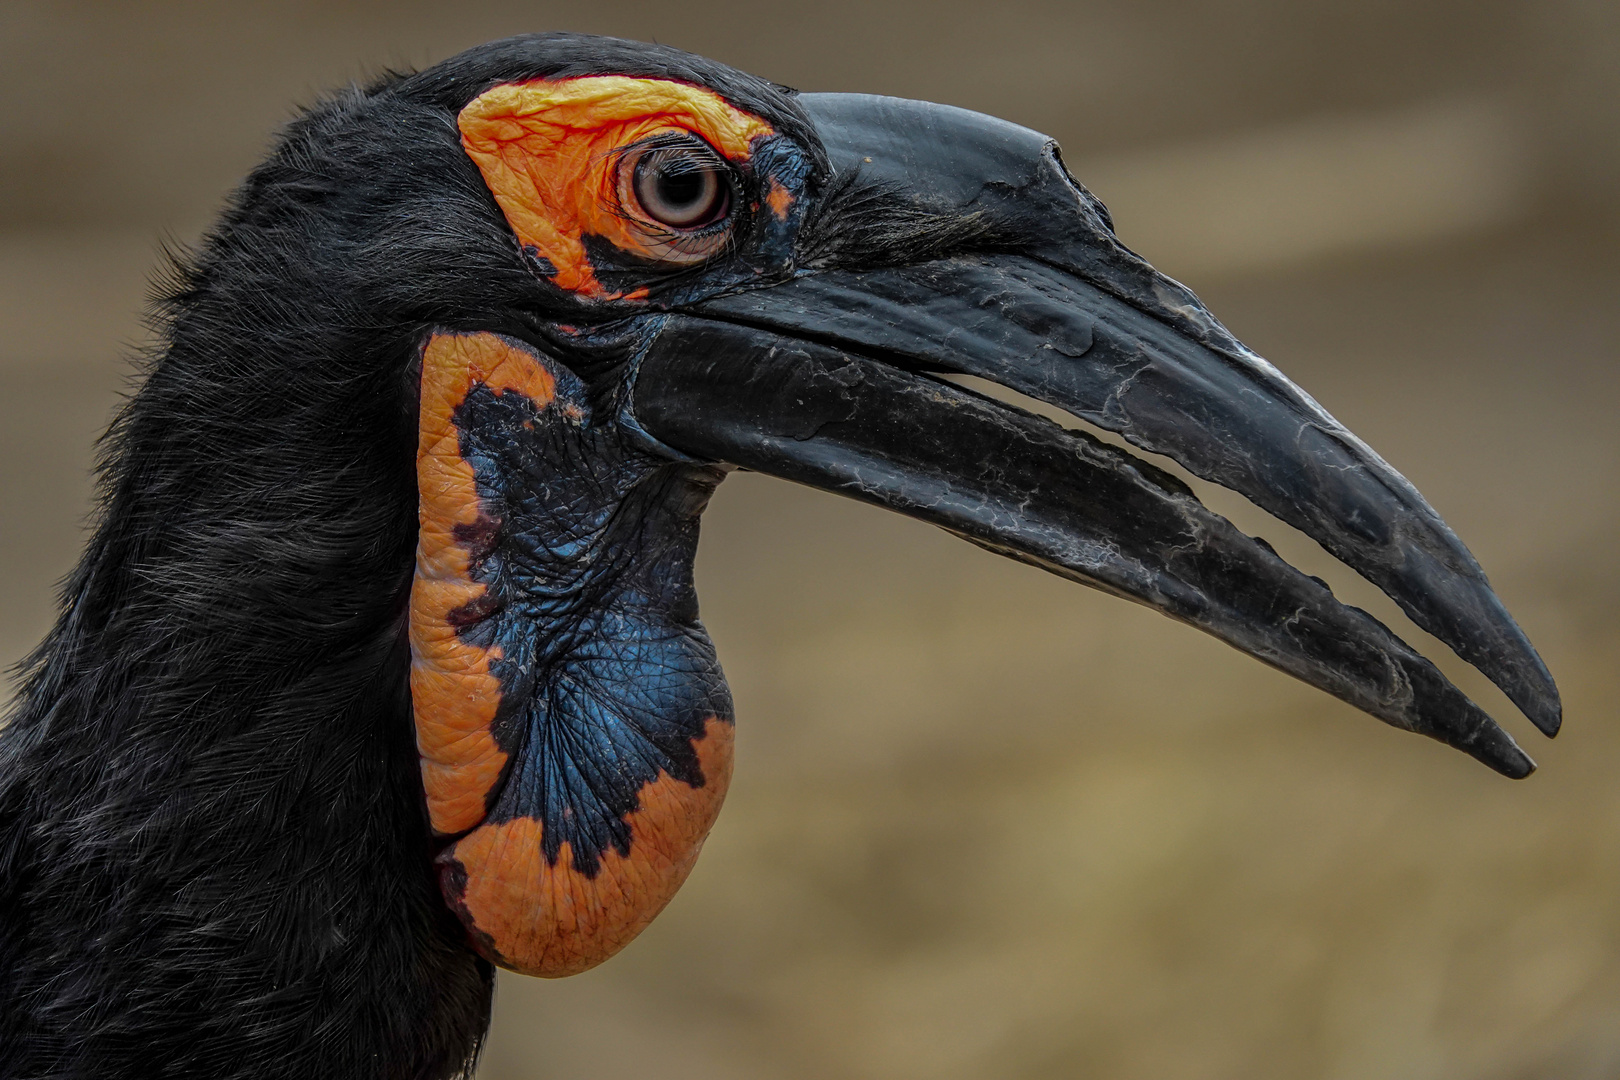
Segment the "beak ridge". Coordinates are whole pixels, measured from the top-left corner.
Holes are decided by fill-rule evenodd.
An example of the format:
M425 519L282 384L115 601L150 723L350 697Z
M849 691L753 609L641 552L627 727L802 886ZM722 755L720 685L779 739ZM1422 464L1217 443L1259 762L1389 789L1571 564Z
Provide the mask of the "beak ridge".
M1328 590L1200 504L1182 485L1131 455L932 377L941 372L978 376L1047 403L1239 493L1306 534L1389 595L1417 623L1487 675L1549 736L1561 723L1558 691L1539 656L1494 593L1474 557L1413 486L1302 390L1236 340L1184 286L1160 274L1118 242L1104 207L1068 175L1054 143L1038 133L960 109L863 95L803 95L800 100L824 141L834 174L804 222L796 277L695 302L663 319L632 378L628 417L669 448L836 490L933 522L983 546L1157 608L1398 726L1438 738L1515 777L1534 766L1505 733L1429 663L1370 615L1338 603Z
M877 271L822 271L771 289L720 297L704 306L708 313L872 353L904 366L979 376L1051 404L1090 424L1119 434L1136 447L1173 458L1199 477L1239 492L1271 514L1313 537L1337 558L1380 587L1417 623L1492 678L1545 734L1556 734L1561 716L1557 689L1538 654L1498 599L1471 553L1408 480L1268 363L1236 344L1220 352L1101 288L1027 256L970 255Z

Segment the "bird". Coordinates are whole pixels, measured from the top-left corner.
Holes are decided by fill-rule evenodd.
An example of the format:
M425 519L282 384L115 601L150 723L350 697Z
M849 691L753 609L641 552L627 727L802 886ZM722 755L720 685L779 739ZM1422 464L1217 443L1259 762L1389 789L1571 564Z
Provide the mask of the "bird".
M1405 477L1215 319L1194 294L1131 252L1048 136L953 106L861 94L804 93L666 46L558 32L508 38L325 97L291 121L194 250L175 259L155 307L156 342L102 445L98 516L50 631L26 663L0 737L0 1075L15 1080L123 1077L440 1078L471 1075L488 1025L495 967L552 977L590 969L630 943L689 875L731 778L734 709L693 588L701 512L727 473L743 468L842 495L934 524L982 548L1165 613L1397 727L1443 741L1512 779L1535 767L1513 738L1397 634L1204 506L1187 483L1132 451L1165 456L1309 535L1492 681L1548 737L1562 721L1554 679L1463 544ZM963 379L984 379L1074 418L1062 425Z

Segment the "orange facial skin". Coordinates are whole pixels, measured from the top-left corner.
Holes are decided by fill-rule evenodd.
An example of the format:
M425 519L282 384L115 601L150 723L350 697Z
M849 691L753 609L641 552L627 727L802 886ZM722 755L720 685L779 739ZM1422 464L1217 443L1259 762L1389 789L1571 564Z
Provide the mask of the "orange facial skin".
M505 783L517 783L514 756L500 746L494 732L512 662L497 646L483 647L470 640L467 629L485 619L523 618L492 606L485 584L476 578L484 557L502 546L507 528L522 532L522 518L502 522L502 506L481 495L475 467L464 457L463 408L475 388L525 398L535 417L505 435L494 429L496 439L523 439L547 423L575 432L588 420L588 405L572 376L519 343L490 334L438 333L423 349L418 444L419 542L410 606L411 690L422 777L431 827L437 838L453 839L438 856L443 895L467 926L472 946L493 962L527 975L562 976L589 969L627 945L667 904L690 873L729 786L734 726L728 717L693 718L689 746L698 768L679 778L661 769L634 791L633 807L622 818L630 836L627 849L610 846L587 861L584 871L566 839L553 862L544 854L545 823L534 816L490 816ZM546 752L532 744L514 754ZM491 664L505 660L500 678Z
M649 137L677 130L697 135L733 163L747 162L752 141L774 131L765 121L738 110L707 89L666 80L612 76L594 76L496 86L465 106L458 118L463 147L475 163L520 242L551 263L556 286L592 300L621 298L600 285L582 239L589 234L604 238L630 254L650 256L647 236L622 209L618 194L619 151Z
M702 738L693 741L705 782L695 787L665 774L639 790L640 807L626 818L632 832L628 855L608 848L592 877L578 871L566 841L555 864L549 864L541 849L543 823L527 817L481 826L439 855L447 898L459 894L459 909L482 953L505 968L533 976L560 977L583 972L611 957L637 936L674 896L691 871L724 800L731 776L734 725L711 717Z
M793 195L773 176L770 183L770 187L765 201L771 211L779 221L786 221L794 200Z
M501 696L501 686L488 667L500 649L484 649L461 640L456 616L484 597L486 587L470 578L471 564L478 554L463 537L490 534L499 523L489 521L479 500L473 468L461 456L454 414L474 385L482 383L498 393L519 392L542 408L553 402L556 380L532 356L491 335L438 334L430 340L423 354L417 466L419 499L419 539L410 608L411 684L419 751L431 825L438 835L460 834L484 819L488 797L509 757L496 744L490 730Z

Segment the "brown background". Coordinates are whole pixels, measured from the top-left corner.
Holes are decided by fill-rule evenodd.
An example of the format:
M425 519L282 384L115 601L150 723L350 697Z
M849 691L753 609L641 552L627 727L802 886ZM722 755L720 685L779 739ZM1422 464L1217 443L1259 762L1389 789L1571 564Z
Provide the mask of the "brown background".
M1309 543L1220 492L1215 505L1410 634L1517 733L1544 766L1529 782L1504 782L1451 750L1393 731L1187 629L882 513L750 475L728 480L709 515L699 573L705 613L733 681L740 717L736 787L696 874L664 916L627 952L594 972L554 984L503 975L482 1078L1264 1078L1593 1078L1620 1075L1620 416L1620 267L1620 8L1607 0L1315 2L737 3L51 3L4 0L0 24L0 660L20 657L48 623L51 589L81 545L93 441L115 400L158 241L192 238L298 101L386 66L422 65L503 33L562 27L662 40L800 87L925 97L991 112L1058 135L1073 169L1112 206L1123 239L1195 288L1241 337L1296 378L1418 484L1470 544L1549 661L1567 696L1567 733L1547 745L1495 693Z

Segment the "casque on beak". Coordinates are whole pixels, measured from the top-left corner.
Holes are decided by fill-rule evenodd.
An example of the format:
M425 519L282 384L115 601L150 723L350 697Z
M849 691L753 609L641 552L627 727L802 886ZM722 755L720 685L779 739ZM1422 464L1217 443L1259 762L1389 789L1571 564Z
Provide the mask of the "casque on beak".
M847 494L931 522L987 548L1156 608L1389 722L1461 749L1509 777L1527 776L1535 765L1496 723L1391 631L1207 509L1173 476L1097 440L937 378L939 372L979 376L1053 405L1241 494L1306 534L1391 596L1412 619L1486 674L1549 736L1561 721L1557 689L1538 655L1495 595L1470 553L1410 483L1277 370L1236 341L1190 292L1117 243L1104 207L1068 176L1054 142L1030 130L957 108L865 95L804 95L800 99L828 150L835 173L803 226L792 280L675 308L638 359L625 404L627 420L670 448Z

